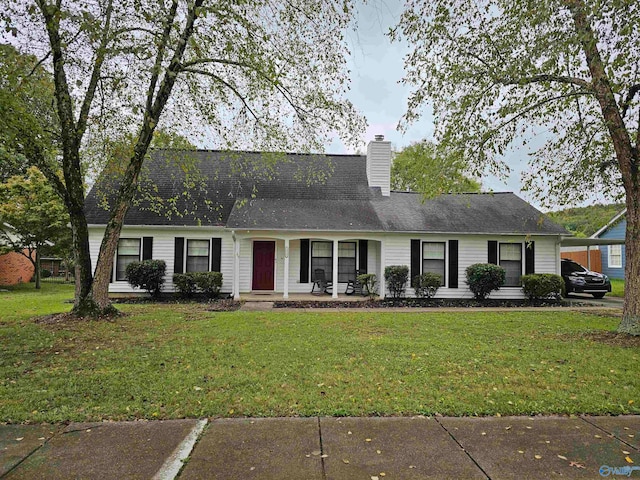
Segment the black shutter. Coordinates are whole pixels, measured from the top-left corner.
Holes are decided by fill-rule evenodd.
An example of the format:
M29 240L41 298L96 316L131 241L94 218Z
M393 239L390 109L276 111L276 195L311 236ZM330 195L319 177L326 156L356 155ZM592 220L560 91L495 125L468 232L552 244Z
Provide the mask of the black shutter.
M359 240L359 258L358 269L361 274L367 274L368 254L368 240Z
M142 260L151 260L153 257L153 237L143 237L142 254Z
M449 260L448 264L449 268L449 281L448 288L458 288L458 240L449 240Z
M498 242L496 241L488 241L488 263L493 264L498 264Z
M525 254L525 274L527 275L535 273L535 241L530 242L526 243Z
M309 283L309 259L310 239L300 239L300 283Z
M184 237L175 237L174 262L174 273L183 273L184 251Z
M420 244L420 240L412 239L411 242L411 261L409 279L409 285L413 285L413 277L420 275L420 263L421 259Z
M221 238L211 238L211 271L216 272L220 272L221 266Z

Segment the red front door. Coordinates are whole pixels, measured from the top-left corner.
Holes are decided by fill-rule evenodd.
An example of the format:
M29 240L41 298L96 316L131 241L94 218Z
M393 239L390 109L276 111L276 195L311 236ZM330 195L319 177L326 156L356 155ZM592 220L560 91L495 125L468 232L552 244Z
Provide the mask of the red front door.
M271 241L255 241L253 244L253 275L252 290L274 290L274 274L275 252L275 242Z

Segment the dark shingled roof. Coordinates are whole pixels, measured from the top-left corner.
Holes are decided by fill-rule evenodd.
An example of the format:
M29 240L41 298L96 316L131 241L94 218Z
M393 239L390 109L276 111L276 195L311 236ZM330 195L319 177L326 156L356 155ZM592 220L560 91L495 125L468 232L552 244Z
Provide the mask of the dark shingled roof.
M141 189L143 193L129 211L125 220L126 225L219 225L237 229L396 232L542 234L568 235L566 231L529 204L512 193L450 194L423 201L421 194L392 192L390 197L383 197L378 187L368 187L366 175L366 156L356 155L277 154L252 152L200 151L193 152L162 150L153 152L145 165ZM104 175L87 197L86 206L87 219L90 224L106 224L109 213L100 206L109 193L110 180Z

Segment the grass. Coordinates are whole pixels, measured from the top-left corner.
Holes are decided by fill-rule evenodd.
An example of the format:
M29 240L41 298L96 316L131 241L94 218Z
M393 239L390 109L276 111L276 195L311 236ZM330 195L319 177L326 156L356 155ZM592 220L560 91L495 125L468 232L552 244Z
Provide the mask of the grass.
M594 342L585 333L595 330L613 330L619 319L570 311L425 313L331 312L327 313L241 312L206 312L203 305L121 305L128 315L113 322L42 324L29 317L70 308L61 302L72 295L72 288L48 284L40 294L22 288L0 295L0 422L14 422L224 416L397 415L422 414L468 415L576 413L611 414L640 413L640 377L637 372L640 350Z
M606 295L610 296L619 297L624 297L624 291L625 281L621 279L610 279L612 290L611 292Z

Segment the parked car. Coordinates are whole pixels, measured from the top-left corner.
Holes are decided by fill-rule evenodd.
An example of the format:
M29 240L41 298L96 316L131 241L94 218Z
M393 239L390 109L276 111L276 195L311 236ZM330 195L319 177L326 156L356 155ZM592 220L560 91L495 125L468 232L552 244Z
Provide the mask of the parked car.
M611 292L611 284L609 279L606 275L596 272L590 271L586 268L573 260L567 259L562 259L561 264L561 274L565 283L566 293L587 293L592 295L596 298L603 298L607 292Z

